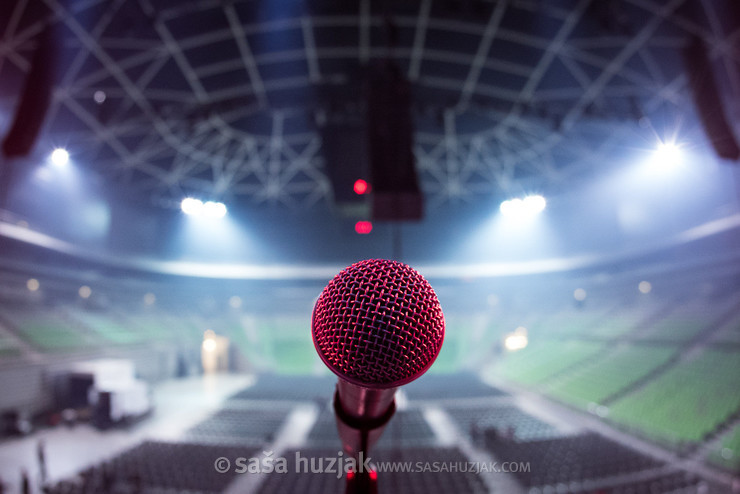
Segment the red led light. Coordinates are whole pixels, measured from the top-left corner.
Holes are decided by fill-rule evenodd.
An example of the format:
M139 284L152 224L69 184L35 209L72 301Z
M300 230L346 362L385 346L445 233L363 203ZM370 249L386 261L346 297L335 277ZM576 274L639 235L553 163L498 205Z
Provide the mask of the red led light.
M377 472L373 470L372 469L369 473L370 479L374 481L377 480Z
M355 225L355 231L359 234L368 234L372 231L373 225L372 227L372 222L368 221L358 221Z
M347 476L348 480L352 480L354 478L354 474L355 475L353 470L349 470L347 473Z
M361 195L368 193L370 188L369 184L364 180L362 179L357 179L354 184L353 189L356 194Z

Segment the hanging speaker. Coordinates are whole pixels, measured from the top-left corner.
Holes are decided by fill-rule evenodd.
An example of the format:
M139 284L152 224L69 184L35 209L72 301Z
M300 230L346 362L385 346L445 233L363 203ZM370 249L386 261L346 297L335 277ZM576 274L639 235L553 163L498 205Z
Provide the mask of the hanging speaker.
M419 220L423 215L423 198L420 187L413 150L414 142L414 131L411 104L412 100L411 87L398 66L393 61L385 60L375 65L368 78L369 87L367 97L367 124L370 163L373 191L372 216L375 220L390 221Z
M694 37L686 47L683 54L694 102L705 132L717 154L722 158L729 160L738 160L740 156L740 148L727 119L718 88L707 53L706 47L701 39Z
M32 58L30 67L11 127L2 144L3 154L7 157L18 157L28 155L33 147L42 126L51 101L54 82L55 46L51 30L49 26L38 39L38 44Z

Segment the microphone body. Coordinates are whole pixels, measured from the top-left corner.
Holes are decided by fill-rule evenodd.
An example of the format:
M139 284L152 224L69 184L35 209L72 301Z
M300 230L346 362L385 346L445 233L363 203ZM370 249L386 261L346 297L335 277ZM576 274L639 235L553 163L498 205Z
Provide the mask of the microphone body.
M436 295L427 281L417 272L408 266L396 261L373 259L353 264L342 271L324 288L315 305L312 318L312 333L314 344L321 359L339 377L334 398L334 407L338 430L345 452L357 459L377 441L395 411L394 394L398 387L420 377L433 363L441 348L444 336L444 318Z
M394 396L397 388L375 389L358 386L339 378L337 384L334 400L334 406L337 429L345 452L358 460L361 453L366 453L379 439L395 411L395 403Z

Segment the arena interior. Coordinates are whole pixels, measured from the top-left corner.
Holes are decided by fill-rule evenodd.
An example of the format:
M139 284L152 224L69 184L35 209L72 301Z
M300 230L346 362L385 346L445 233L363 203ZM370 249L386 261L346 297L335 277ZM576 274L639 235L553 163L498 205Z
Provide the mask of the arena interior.
M443 349L425 374L395 391L395 412L379 441L368 450L378 493L679 494L740 493L740 4L735 0L55 0L2 0L0 9L0 493L100 494L351 493L351 475L337 463L344 460L333 400L338 378L320 359L312 337L312 310L324 287L344 268L364 259L394 259L415 268L433 287L445 317Z

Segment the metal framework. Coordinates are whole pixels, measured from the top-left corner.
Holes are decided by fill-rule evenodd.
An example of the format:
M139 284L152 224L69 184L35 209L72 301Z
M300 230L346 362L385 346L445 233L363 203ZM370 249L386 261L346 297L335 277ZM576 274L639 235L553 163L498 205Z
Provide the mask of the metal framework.
M303 208L331 198L331 186L325 173L316 113L327 110L317 95L321 89L348 86L352 77L345 68L366 63L389 53L380 40L386 16L368 0L360 0L353 8L329 13L300 6L280 12L259 11L252 0L201 0L197 2L155 2L151 0L43 0L46 14L30 21L26 15L34 2L19 0L10 10L0 42L0 81L6 74L21 76L29 70L35 39L50 22L61 29L65 64L49 115L47 141L64 139L87 167L156 198L178 199L186 194ZM680 13L687 0L635 0L600 2L614 23L599 25L595 0L579 0L569 9L534 0L472 1L475 13L449 13L441 2L426 0L401 5L392 15L400 40L392 52L416 89L417 134L415 151L425 193L434 204L473 200L480 195L515 193L528 187L559 188L605 164L619 146L635 147L636 134L655 140L649 125L651 117L671 115L678 121L694 119L679 50L689 35L698 35L709 45L711 58L734 101L740 101L740 26L726 26L715 2L701 0L701 18ZM14 94L7 89L0 98L0 112L12 112ZM699 133L696 124L684 132Z

